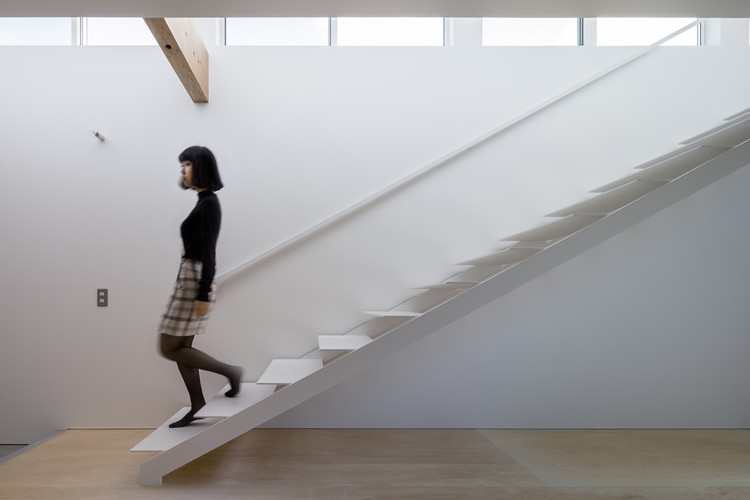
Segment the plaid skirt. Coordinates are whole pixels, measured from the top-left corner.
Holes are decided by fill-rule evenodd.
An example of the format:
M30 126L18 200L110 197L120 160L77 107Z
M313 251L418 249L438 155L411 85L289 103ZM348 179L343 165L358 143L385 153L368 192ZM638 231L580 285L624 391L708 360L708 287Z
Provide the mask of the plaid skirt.
M201 275L202 266L201 262L188 259L182 259L174 290L159 327L159 333L175 336L191 336L203 334L205 330L205 326L210 314L212 307L209 307L209 313L199 318L194 315L194 302L197 297ZM208 298L211 303L215 302L215 285L213 284Z

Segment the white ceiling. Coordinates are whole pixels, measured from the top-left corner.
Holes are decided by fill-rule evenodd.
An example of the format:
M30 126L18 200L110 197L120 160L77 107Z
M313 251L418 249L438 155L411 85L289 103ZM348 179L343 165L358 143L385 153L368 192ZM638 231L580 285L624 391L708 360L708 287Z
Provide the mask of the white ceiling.
M750 17L750 0L118 0L0 0L0 17L50 16L75 17L91 16L114 17L168 17L317 16L325 17L372 16L509 17Z

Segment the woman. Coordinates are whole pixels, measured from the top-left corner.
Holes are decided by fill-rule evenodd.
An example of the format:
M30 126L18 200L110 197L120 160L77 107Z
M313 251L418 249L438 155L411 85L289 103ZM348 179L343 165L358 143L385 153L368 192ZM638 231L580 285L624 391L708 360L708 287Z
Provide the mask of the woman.
M184 427L196 419L195 415L206 404L200 383L199 370L204 370L224 375L229 381L231 389L224 394L229 398L239 394L242 368L223 363L192 347L194 337L203 333L215 295L213 280L215 273L215 249L221 222L221 208L215 192L223 187L219 174L215 157L208 148L193 145L182 152L179 157L182 168L182 188L193 189L199 194L197 204L182 224L181 229L184 251L173 295L159 327L161 355L176 362L190 397L191 409L183 418L170 424L169 428Z

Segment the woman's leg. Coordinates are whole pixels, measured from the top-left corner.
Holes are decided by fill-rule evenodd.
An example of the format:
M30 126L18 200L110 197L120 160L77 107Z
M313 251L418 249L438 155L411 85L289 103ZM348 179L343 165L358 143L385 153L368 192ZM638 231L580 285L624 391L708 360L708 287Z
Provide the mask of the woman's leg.
M178 368L189 394L191 405L191 410L180 420L170 425L170 427L181 427L195 420L195 414L206 404L200 381L199 368L193 368L177 363ZM191 347L195 336L183 337L183 345L185 347Z
M195 419L195 415L205 404L199 376L199 368L225 376L229 379L231 389L224 394L228 397L235 397L239 391L242 372L241 368L223 363L192 347L194 336L181 337L161 334L160 349L163 356L176 362L191 399L191 410L180 420L169 425L172 427L183 427Z

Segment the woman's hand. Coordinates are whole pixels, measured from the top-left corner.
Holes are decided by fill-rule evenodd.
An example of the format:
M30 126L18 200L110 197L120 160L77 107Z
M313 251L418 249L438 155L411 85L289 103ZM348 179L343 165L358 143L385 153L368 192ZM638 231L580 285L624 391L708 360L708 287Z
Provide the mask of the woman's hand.
M194 303L194 311L196 317L202 317L208 314L209 306L210 306L210 302L195 300Z

